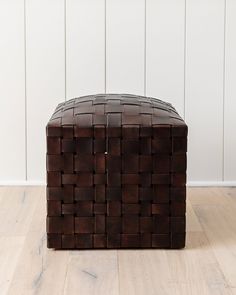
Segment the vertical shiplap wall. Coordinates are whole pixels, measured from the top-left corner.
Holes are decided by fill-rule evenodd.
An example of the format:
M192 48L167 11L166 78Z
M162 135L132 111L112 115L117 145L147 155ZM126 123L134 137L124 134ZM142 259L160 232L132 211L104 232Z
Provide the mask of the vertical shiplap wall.
M65 54L64 21L64 0L26 0L26 94L26 105L27 119L26 123L27 131L27 180L34 181L40 180L45 178L45 163L46 159L45 155L46 137L45 126L57 104L65 99L65 64L64 60Z
M65 13L66 17L65 22L65 31L66 39L65 43L66 49L66 98L70 99L74 97L95 93L97 92L102 93L105 91L105 0L66 0Z
M144 93L144 81L145 43L145 0L106 0L106 88L108 93L115 93L120 92L127 93L131 93L143 95Z
M186 97L185 106L186 121L189 126L189 145L188 172L189 178L193 181L201 181L205 180L212 181L221 181L223 178L223 107L224 93L223 88L224 74L224 14L225 4L224 0L188 0L186 8L186 78L185 93Z
M235 181L236 177L236 115L236 0L227 0L226 4L225 17L226 15L225 22L225 68L224 101L224 181Z
M185 44L185 0L147 0L146 7L146 94L149 96L159 97L173 104L178 111L183 117L184 113L184 66Z
M190 183L236 183L236 159L235 155L236 143L235 127L236 95L236 36L235 32L236 5L235 0L57 0L1 0L0 5L0 130L1 134L0 157L0 183L34 182L45 180L45 125L58 102L80 95L107 92L122 92L153 96L171 102L185 119L189 126L188 178Z
M0 132L1 136L0 145L0 178L3 182L12 181L14 182L26 180L26 143L25 139L26 135L25 128L25 31L25 19L24 0L1 0L0 3Z

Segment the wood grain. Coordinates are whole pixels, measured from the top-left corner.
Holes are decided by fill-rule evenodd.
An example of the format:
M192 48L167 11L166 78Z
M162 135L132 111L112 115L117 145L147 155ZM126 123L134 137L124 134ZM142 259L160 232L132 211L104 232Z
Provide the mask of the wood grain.
M10 236L8 237L0 237L0 253L1 251L0 260L0 276L1 294L7 294L7 292L10 286L15 269L21 252L24 244L25 237L23 236Z
M194 210L203 227L203 228L210 243L213 247L213 251L218 262L225 275L227 281L230 286L236 286L236 280L234 263L236 255L236 214L235 216L236 208L236 203L229 198L231 197L225 196L225 192L223 192L221 197L225 200L223 204L208 204L203 206L197 205L194 206Z
M25 236L30 226L31 221L34 215L34 211L36 207L37 203L37 196L33 187L31 188L19 187L21 188L14 187L12 188L6 188L6 191L1 192L2 198L0 198L0 236ZM37 190L40 191L40 189Z
M235 215L236 205L236 188L208 188L188 189L187 220L187 245L184 250L107 250L55 251L46 249L45 228L45 189L41 187L23 188L4 188L0 187L0 217L1 223L6 217L6 212L13 211L7 223L1 225L11 232L1 230L0 239L0 274L1 294L21 295L26 294L58 294L71 295L80 293L88 295L92 294L153 295L171 294L178 295L236 295L236 282L235 278L236 268L236 219ZM14 226L15 216L26 216L28 212L31 218L19 218L19 225ZM27 212L24 204L20 205L24 190L26 194Z
M64 290L65 294L69 294L73 295L80 294L97 294L118 295L119 293L118 271L117 250L106 251L100 250L94 251L70 252L68 267Z

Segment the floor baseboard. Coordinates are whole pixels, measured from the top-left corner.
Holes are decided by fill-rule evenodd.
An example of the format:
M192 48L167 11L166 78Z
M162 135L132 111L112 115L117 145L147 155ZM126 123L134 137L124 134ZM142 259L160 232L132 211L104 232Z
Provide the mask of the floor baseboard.
M189 181L187 184L188 187L235 187L236 185L236 181ZM29 180L27 181L21 180L23 181L8 180L10 181L0 181L0 186L45 186L47 182L38 180L33 181Z

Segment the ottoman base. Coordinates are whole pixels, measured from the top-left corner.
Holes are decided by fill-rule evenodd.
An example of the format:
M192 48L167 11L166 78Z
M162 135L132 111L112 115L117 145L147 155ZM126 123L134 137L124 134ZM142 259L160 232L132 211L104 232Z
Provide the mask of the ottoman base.
M74 235L67 235L47 234L47 248L53 248L57 250L62 249L105 249L103 248L112 249L133 249L142 248L149 249L153 248L160 249L180 249L185 247L185 233L175 234L171 236L164 234L130 234L110 235L108 236L100 234L96 234L92 235L88 234Z

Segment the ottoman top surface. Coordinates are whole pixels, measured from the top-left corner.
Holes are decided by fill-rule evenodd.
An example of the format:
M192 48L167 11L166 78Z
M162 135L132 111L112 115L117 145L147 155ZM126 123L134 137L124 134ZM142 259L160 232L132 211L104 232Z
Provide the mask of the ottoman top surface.
M171 104L155 98L128 94L97 94L95 95L89 95L71 99L58 105L49 122L47 127L52 127L72 125L84 128L100 125L114 127L139 126L141 127L157 125L186 126L184 121Z

